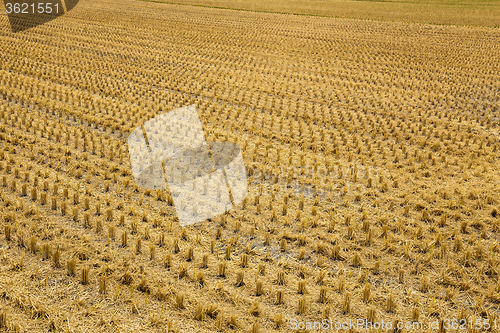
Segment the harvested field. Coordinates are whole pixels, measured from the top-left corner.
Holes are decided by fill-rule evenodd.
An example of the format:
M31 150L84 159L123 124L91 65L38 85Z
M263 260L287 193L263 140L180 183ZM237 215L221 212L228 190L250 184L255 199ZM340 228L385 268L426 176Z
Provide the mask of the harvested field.
M394 0L289 0L285 1L277 0L254 0L250 1L240 0L140 0L152 2L171 4L178 4L211 8L217 8L274 13L280 13L326 17L351 18L356 19L401 22L421 23L445 25L456 25L500 27L500 2L493 0L417 0L410 1Z
M5 13L0 16L0 328L28 332L289 332L293 322L368 320L379 323L422 322L424 327L413 332L430 332L429 321L444 326L463 319L471 327L479 319L492 327L500 314L500 198L499 130L500 92L500 29L482 27L444 26L262 13L128 0L83 0L64 16L23 32L11 33ZM229 141L241 146L248 177L249 192L244 202L222 216L181 229L169 191L138 188L132 175L127 145L128 134L142 123L168 111L195 103L208 141Z

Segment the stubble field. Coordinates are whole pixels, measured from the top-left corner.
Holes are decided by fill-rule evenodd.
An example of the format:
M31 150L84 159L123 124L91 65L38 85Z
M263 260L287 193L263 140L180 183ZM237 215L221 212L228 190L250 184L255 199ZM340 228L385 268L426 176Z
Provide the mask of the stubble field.
M290 0L286 1L274 0L255 0L251 1L239 0L140 0L152 2L171 4L178 4L211 8L219 8L250 11L293 14L298 15L310 15L324 17L350 18L368 20L437 24L442 25L458 25L500 27L500 3L496 0L414 0L410 1L394 0Z
M0 327L17 331L124 332L290 332L290 320L305 321L368 319L373 322L422 322L426 333L429 320L445 326L448 320L489 321L491 327L500 314L500 213L499 192L500 30L486 27L443 26L248 12L127 0L86 0L63 17L21 33L11 33L5 13L0 16ZM208 141L231 141L241 146L249 180L247 200L225 215L187 228L180 228L169 192L143 190L133 183L126 138L134 128L157 115L191 103L196 105Z

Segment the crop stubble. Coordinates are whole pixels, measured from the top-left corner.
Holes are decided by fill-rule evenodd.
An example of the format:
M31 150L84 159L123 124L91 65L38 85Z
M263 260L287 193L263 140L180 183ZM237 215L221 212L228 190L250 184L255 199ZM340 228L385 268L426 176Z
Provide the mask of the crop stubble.
M389 321L416 319L494 317L500 297L498 243L500 228L498 194L499 55L499 30L484 28L444 27L241 12L140 2L107 0L84 2L62 18L17 35L2 29L0 79L0 200L2 244L0 303L3 311L0 323L36 332L51 328L160 331L166 327L186 331L286 331L290 317L305 320L364 318ZM126 146L126 135L135 127L161 113L191 103L196 104L208 141L228 140L241 146L251 183L246 201L227 215L187 228L179 228L168 193L142 190L133 184Z

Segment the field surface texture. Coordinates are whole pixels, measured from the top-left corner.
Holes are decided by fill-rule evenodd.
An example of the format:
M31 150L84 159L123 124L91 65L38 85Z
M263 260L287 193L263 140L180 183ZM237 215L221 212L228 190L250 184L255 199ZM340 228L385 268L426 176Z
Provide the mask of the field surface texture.
M205 7L226 8L247 11L251 11L321 16L370 20L408 22L447 25L460 25L477 26L500 27L500 0L486 0L482 1L472 0L425 0L419 1L379 0L297 0L256 0L250 1L238 0L143 0L162 3L181 4Z
M71 12L48 23L19 33L11 33L6 14L0 14L0 327L25 332L290 332L291 319L301 322L331 319L333 323L363 318L377 323L422 322L424 327L412 332L430 332L429 321L443 327L455 320L500 322L500 196L499 131L500 91L500 30L493 28L386 22L243 11L127 0L82 0ZM126 138L135 127L165 112L195 103L207 141L229 141L241 146L250 190L245 200L225 215L181 229L169 191L143 190L133 182Z

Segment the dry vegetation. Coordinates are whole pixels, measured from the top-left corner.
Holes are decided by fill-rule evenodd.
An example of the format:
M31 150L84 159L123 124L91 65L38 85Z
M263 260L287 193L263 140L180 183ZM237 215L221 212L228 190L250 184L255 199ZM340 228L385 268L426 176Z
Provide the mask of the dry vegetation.
M300 15L310 15L326 17L353 18L357 19L436 24L500 27L500 2L496 0L371 0L256 0L249 1L245 0L140 0L144 1L216 8L222 8L239 10L278 13L286 13Z
M288 331L289 319L307 320L365 318L377 321L497 318L500 301L500 216L499 189L500 31L486 28L442 27L243 12L128 1L83 1L64 17L20 34L8 33L6 15L0 16L0 179L0 327L29 332L53 330L72 332L99 331L259 332ZM251 183L246 201L225 215L188 228L179 228L168 192L138 189L131 176L126 139L131 129L163 112L192 103L197 105L208 141L232 141L241 146Z

